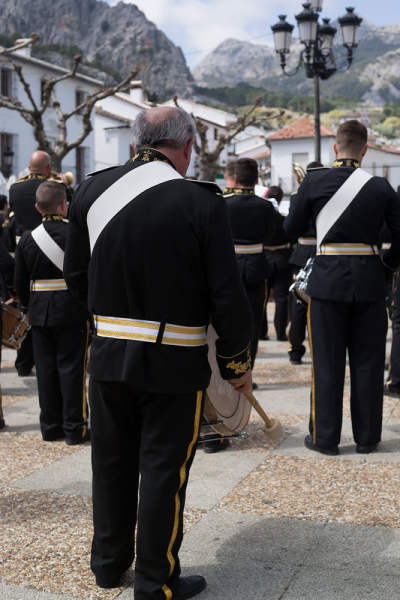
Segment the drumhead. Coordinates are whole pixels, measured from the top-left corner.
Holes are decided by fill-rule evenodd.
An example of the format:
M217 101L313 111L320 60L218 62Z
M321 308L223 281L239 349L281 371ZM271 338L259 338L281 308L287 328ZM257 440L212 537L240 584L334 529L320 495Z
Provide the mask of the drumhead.
M250 417L251 409L251 405L244 395L237 391L226 381L222 379L219 370L216 357L216 349L215 342L218 337L213 327L210 325L207 332L208 358L212 371L211 381L206 393L204 412L207 422L212 423L218 419L223 423L212 424L213 429L217 432L223 435L235 435L244 429L247 425Z

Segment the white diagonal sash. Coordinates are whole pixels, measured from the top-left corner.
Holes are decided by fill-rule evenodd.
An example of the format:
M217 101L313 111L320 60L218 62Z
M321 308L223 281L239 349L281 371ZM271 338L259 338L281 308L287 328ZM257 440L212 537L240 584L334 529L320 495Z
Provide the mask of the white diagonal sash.
M373 177L362 169L357 168L337 191L319 213L316 220L317 234L317 247L319 247L326 235L367 182Z
M42 251L57 268L63 271L64 252L45 229L43 224L42 224L32 231L31 234L34 240L39 247Z
M98 238L106 226L122 209L143 192L162 183L176 179L182 179L182 177L170 164L160 161L155 161L136 168L127 173L119 179L100 195L92 205L88 212L87 219L91 249L92 252Z

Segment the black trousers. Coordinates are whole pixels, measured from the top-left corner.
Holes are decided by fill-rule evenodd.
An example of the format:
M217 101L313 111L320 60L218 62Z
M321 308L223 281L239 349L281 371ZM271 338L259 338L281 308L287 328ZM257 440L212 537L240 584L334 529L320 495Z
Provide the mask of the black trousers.
M290 304L291 309L290 312L290 327L288 335L291 346L288 352L291 360L301 360L306 351L306 347L304 345L304 341L306 336L307 318L307 308L297 301L295 297L291 293Z
M311 395L311 407L310 430L314 443L321 446L339 445L341 433L343 394L347 347L349 357L351 386L351 415L354 439L357 444L365 446L378 443L381 438L383 395L383 385L387 323L387 316L385 300L373 302L351 302L345 303L312 298L308 310L309 339L313 366L313 377Z
M29 374L35 364L33 347L32 334L32 330L29 330L20 348L17 352L17 357L15 363L15 367L18 372L19 373Z
M274 290L275 310L274 323L278 339L286 337L286 328L288 324L289 310L289 288L292 282L292 267L277 269L272 276L268 280L268 299L272 288ZM268 324L266 314L263 317L263 323L262 334L267 336L268 328Z
M86 357L89 328L89 323L85 321L80 323L53 327L32 327L34 354L35 358L40 410L40 423L43 440L51 441L65 435L67 439L78 440L85 436L87 429L87 422L88 414L85 384L86 368Z
M259 281L250 283L244 281L244 285L249 301L253 314L254 325L253 330L253 334L250 345L251 363L251 368L253 369L258 347L259 340L263 315L265 310L267 287L267 283L264 279Z
M2 396L1 385L0 387L0 421L3 421L4 419L4 415L2 407ZM3 322L2 324L2 320L0 317L0 341L2 337L2 328ZM1 368L1 361L2 349L2 345L0 342L0 370Z
M189 472L195 453L203 407L203 392L180 395L153 394L139 390L125 382L104 382L90 379L90 394L92 437L93 503L94 533L91 558L91 567L98 581L105 583L115 581L132 564L135 554L135 527L137 521L135 600L167 600L177 592L180 569L178 554L183 536L183 513ZM140 501L137 515L138 491L140 491Z
M389 390L400 394L400 270L397 271L393 279L393 293L392 314L393 334L391 352L389 366L388 378L386 386Z

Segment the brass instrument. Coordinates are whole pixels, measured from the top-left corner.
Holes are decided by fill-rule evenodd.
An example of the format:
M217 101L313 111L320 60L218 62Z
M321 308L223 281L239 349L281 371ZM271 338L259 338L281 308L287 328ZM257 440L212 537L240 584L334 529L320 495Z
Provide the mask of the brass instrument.
M49 178L50 179L58 182L63 183L69 187L71 186L74 180L74 176L72 172L61 173L57 173L53 171L51 171Z
M306 172L302 166L297 163L293 163L293 170L297 180L299 184L300 185L304 179Z

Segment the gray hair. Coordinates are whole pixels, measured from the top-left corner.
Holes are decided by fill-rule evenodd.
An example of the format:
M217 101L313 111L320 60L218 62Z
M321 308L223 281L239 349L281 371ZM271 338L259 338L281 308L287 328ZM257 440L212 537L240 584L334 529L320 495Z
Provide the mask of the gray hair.
M135 145L137 150L143 147L150 147L155 148L160 147L177 148L183 148L195 137L196 127L193 117L183 109L174 107L174 110L165 111L165 116L157 115L157 118L150 118L151 109L141 111L131 125Z

